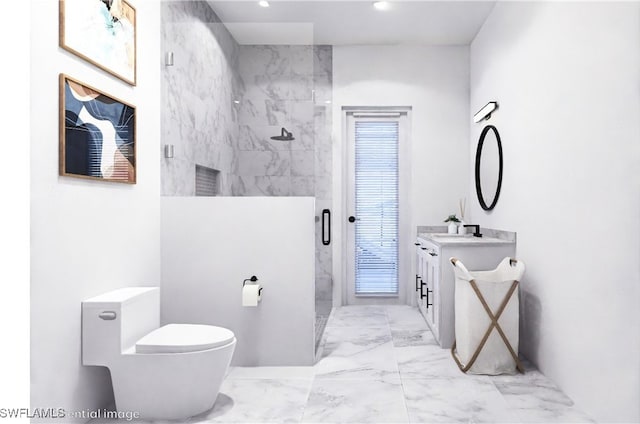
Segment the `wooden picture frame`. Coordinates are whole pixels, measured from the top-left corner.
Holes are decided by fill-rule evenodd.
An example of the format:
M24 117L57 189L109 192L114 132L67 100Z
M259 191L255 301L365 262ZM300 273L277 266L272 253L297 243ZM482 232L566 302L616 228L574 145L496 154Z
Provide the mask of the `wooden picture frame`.
M135 184L136 180L136 107L64 74L59 74L60 97L59 104L59 175L79 178Z
M137 46L136 9L126 0L59 0L59 46L112 75L133 86L137 84L137 68L136 64Z

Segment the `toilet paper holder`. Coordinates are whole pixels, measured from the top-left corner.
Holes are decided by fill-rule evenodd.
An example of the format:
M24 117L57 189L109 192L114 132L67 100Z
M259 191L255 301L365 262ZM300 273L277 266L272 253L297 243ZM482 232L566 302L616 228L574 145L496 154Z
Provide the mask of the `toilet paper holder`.
M252 283L256 283L258 280L258 278L254 275L249 278L244 280L243 283L243 288L247 283L248 281ZM260 295L263 289L261 286L258 292L259 296Z

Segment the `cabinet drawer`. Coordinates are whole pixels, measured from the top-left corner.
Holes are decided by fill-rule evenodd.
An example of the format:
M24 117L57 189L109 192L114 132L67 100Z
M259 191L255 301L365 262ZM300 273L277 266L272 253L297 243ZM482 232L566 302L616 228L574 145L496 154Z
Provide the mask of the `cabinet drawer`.
M452 266L447 260L451 257L456 257L463 261L469 269L482 270L492 269L506 256L515 256L515 243L497 243L493 245L473 245L439 244L426 239L417 238L416 263L420 270L421 279L426 284L425 293L429 298L429 305L425 297L420 299L421 311L440 346L444 348L450 348L455 339L455 324L454 319L455 295L454 291L455 283L455 278Z

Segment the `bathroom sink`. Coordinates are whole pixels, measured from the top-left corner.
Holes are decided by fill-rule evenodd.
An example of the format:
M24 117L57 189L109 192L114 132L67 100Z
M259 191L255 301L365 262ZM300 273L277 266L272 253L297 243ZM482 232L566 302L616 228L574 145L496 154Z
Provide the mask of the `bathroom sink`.
M452 241L469 241L469 239L482 239L479 237L475 237L474 238L472 234L430 234L433 239Z
M455 234L437 233L433 233L426 236L436 242L441 243L484 243L501 242L505 242L499 239L488 237L475 237L471 234L465 234L463 235Z
M434 240L442 242L459 242L470 243L486 241L482 239L484 238L470 237L457 237L451 236L453 237L440 237L434 238Z

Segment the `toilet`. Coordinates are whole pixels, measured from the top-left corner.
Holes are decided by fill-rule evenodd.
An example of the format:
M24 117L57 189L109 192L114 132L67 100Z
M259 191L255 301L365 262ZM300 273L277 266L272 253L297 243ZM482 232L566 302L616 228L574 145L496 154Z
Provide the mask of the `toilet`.
M182 324L170 324L160 327L160 290L156 287L129 287L102 294L82 302L82 363L87 366L104 366L110 370L117 411L122 412L138 413L141 419L183 419L199 414L212 408L230 363L236 344L234 333L225 328L208 325Z

